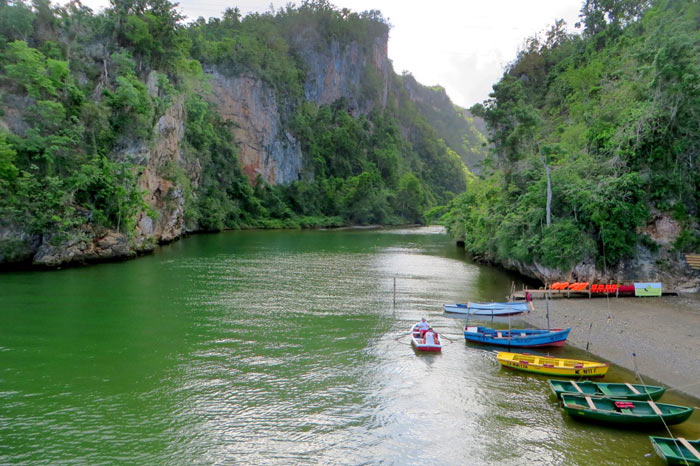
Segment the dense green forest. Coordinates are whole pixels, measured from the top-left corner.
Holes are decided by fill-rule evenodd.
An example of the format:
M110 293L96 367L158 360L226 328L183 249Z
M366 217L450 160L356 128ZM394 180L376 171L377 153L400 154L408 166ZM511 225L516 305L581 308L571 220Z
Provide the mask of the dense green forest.
M459 155L449 148L402 88L402 77L390 74L391 95L386 105L375 105L369 114L350 114L342 98L331 105L318 105L304 99L303 86L307 67L292 46L298 32L311 28L320 35L319 50L334 42L369 44L377 37L387 36L389 26L378 11L359 13L336 9L323 0L242 17L238 9L227 9L221 18L200 19L187 23L169 0L114 0L110 8L97 14L76 0L59 7L46 0L0 0L0 224L28 235L50 236L56 244L76 234L78 227L109 228L130 236L140 211L158 217L138 184L146 162L133 155L132 148L153 146L155 124L178 99L185 104L185 141L184 162L161 173L184 192L186 221L190 231L246 227L290 227L339 224L423 222L426 209L446 203L465 188L466 169ZM251 183L241 170L229 123L221 119L204 68L213 66L230 75L251 74L275 89L286 127L303 146L304 174L292 184L271 186L260 178ZM381 79L369 68L359 86L360 99L371 103L379 98ZM201 169L196 183L184 167L195 164ZM7 239L0 245L6 253L18 245Z
M699 213L700 181L700 3L689 0L586 0L581 11L581 34L569 34L561 20L543 35L529 39L484 103L470 109L487 121L492 146L484 176L469 179L467 191L453 200L443 220L453 235L464 237L467 251L486 260L501 262L512 260L525 264L537 264L567 272L576 264L589 260L601 270L635 255L639 246L654 252L660 247L643 229L656 218L665 217L681 227L669 252L700 251Z

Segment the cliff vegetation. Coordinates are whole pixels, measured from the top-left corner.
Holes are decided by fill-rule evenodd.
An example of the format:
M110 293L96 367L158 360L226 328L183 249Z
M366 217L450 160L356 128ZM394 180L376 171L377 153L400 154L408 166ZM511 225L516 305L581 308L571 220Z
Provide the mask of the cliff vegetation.
M464 238L466 248L477 257L511 266L544 279L664 278L664 274L689 274L680 253L700 250L699 206L700 193L700 3L688 0L586 0L580 13L582 33L569 34L561 20L545 33L529 39L494 88L489 100L470 109L487 121L492 146L483 176L469 178L467 190L452 201L443 220L453 235Z

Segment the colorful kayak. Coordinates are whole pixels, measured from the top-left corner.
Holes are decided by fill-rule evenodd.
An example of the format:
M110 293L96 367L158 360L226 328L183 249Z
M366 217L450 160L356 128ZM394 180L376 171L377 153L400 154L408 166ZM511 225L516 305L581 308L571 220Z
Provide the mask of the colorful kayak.
M465 326L464 336L466 340L477 343L497 345L511 347L530 347L553 346L563 346L569 334L571 328L546 330L547 329L524 329L496 330L481 326Z
M437 334L432 329L427 331L417 329L418 323L411 328L412 344L416 350L428 352L440 352L442 348L442 344Z
M568 394L588 396L606 397L618 399L635 400L657 400L662 396L665 391L665 387L623 383L603 383L587 381L577 382L573 381L549 379L549 383L551 388L555 395L560 398L562 394Z
M601 377L605 375L609 368L609 364L599 362L567 359L518 353L503 352L499 352L497 356L498 361L502 366L534 373L549 375L573 377Z
M688 419L693 414L693 408L689 407L646 401L617 400L608 398L599 398L587 396L563 394L561 398L566 412L571 416L604 423L620 425L651 425L662 424L671 425L681 423Z
M511 303L473 303L469 302L465 304L447 304L443 305L444 311L450 313L456 313L469 315L488 316L506 316L520 314L529 310L528 304L523 302Z
M669 465L700 465L700 440L690 441L683 438L670 438L650 436L651 443L657 454Z

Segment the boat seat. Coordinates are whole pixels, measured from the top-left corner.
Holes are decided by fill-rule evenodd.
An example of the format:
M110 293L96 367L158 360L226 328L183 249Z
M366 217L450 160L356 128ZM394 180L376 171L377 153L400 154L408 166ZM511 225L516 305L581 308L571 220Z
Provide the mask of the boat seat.
M625 383L626 386L635 394L641 394L634 386L628 383Z
M663 414L661 410L659 408L654 402L650 400L650 401L647 402L657 415L662 416L663 416Z
M685 438L679 437L676 439L693 455L699 460L700 460L700 452L697 451Z
M571 381L572 386L580 393L584 393L575 381Z
M613 392L607 387L603 385L599 385L598 388L604 395L610 396L614 396L616 394Z
M594 403L593 402L590 396L585 396L586 401L591 410L596 410L598 409Z

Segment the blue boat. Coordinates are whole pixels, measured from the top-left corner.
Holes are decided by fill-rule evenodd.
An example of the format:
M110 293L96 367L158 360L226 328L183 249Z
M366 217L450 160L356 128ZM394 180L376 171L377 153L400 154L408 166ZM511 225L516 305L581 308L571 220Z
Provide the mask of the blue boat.
M519 314L531 310L527 303L523 302L491 303L475 303L469 302L465 304L447 304L443 305L445 312L471 315L488 316L505 316Z
M491 328L480 326L466 326L464 333L465 339L472 342L484 344L488 344L518 348L523 347L563 346L572 328L562 329L524 329L496 330Z

